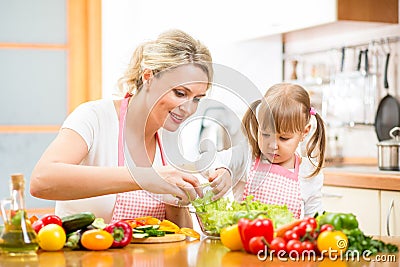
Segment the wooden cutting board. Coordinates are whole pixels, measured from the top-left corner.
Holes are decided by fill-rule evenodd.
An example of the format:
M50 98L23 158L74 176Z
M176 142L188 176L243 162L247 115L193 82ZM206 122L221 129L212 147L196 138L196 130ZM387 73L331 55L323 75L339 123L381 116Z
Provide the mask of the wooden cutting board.
M133 238L131 241L131 243L162 243L175 242L182 241L186 239L186 235L182 234L166 234L165 236L159 237L138 238Z

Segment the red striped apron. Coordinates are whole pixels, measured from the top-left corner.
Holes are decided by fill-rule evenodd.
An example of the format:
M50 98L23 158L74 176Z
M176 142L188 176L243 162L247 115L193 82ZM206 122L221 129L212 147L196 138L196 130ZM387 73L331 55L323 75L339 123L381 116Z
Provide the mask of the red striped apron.
M152 216L161 220L165 219L165 205L162 201L162 194L154 194L145 190L136 190L117 194L112 218L112 222L124 219L131 219L144 216ZM118 151L118 166L124 166L125 156L124 158L123 134L125 123L125 119L128 107L129 97L125 97L122 101L120 109L119 124ZM162 147L157 132L156 137L161 156L161 159L164 166L166 165Z
M248 180L245 185L243 199L248 195L252 195L254 196L253 200L258 200L263 203L269 204L286 205L293 214L295 218L300 218L302 211L302 200L300 190L300 185L298 176L300 161L299 157L295 154L295 168L293 172L276 164L264 163L258 158L254 161L249 173Z

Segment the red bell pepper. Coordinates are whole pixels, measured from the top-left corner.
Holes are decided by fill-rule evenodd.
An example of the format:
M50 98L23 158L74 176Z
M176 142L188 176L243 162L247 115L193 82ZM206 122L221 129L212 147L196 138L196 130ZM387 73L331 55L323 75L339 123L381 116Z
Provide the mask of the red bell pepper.
M252 220L245 218L241 218L238 222L238 227L242 242L245 251L251 253L249 246L250 239L253 237L260 236L264 237L267 242L269 243L272 241L274 233L273 223L270 219L264 218L259 218Z
M49 224L56 224L60 226L62 226L62 221L60 217L56 215L46 215L41 218L35 221L32 225L32 227L35 231L37 234L40 230L40 229Z
M114 239L113 243L111 247L115 248L119 248L127 246L131 241L132 237L132 228L129 223L126 222L121 220L114 223L110 224L104 228L104 230L112 234L112 235Z

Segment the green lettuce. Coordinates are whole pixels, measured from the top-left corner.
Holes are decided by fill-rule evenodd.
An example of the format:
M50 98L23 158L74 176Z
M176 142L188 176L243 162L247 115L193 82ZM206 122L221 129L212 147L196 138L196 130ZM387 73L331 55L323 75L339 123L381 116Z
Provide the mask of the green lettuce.
M228 226L236 223L239 217L246 217L250 218L260 215L273 221L274 227L275 229L294 220L292 212L288 209L286 205L278 205L266 204L259 201L253 201L253 196L247 196L245 200L240 202L236 201L232 201L228 198L221 198L215 201L212 201L213 194L212 191L208 191L203 198L199 198L193 201L192 204L195 209L201 225L203 229L202 230L211 235L218 235L221 229Z

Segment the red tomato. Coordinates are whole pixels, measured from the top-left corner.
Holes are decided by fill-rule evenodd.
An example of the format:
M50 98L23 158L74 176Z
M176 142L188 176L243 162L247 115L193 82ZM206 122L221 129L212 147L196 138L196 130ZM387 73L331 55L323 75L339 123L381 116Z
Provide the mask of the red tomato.
M294 226L296 227L293 227L292 231L293 231L298 234L299 237L303 237L306 233L306 227Z
M275 251L272 253L276 254L280 251L285 251L286 249L286 241L281 237L275 237L271 242L269 246L270 250L271 251Z
M307 221L310 226L311 224L312 230L315 230L317 227L317 223L316 219L311 217L312 218L308 218Z
M32 227L35 231L37 233L45 226L50 224L54 224L58 225L62 227L62 222L61 218L56 215L46 215L41 218L35 221L32 225Z
M315 246L313 242L309 241L303 241L301 244L304 251L310 252L315 250Z
M36 233L40 233L39 232L45 225L42 220L38 219L40 220L36 220L32 225L32 227Z
M286 249L287 253L295 252L298 254L296 255L301 255L304 249L303 250L302 242L298 240L289 240L286 245Z
M319 232L321 233L325 231L330 231L334 230L334 227L330 224L325 224L320 227L320 231Z
M298 226L298 227L302 229L307 230L307 227L308 223L306 219L302 221Z
M294 240L299 240L300 238L298 234L292 230L287 230L289 231L286 231L284 235L284 239L287 241Z
M313 224L312 226L309 222L308 224L308 219L304 219L298 226L299 228L298 233L305 233L301 236L303 236L307 233L312 233L314 231Z
M266 242L265 238L262 236L254 236L256 237L252 237L249 241L249 249L251 253L256 255L260 252L260 253L266 253L267 249ZM261 252L259 251L263 251Z
M56 215L47 215L42 218L41 219L45 225L52 224L56 224L60 226L62 226L62 221L60 217Z

